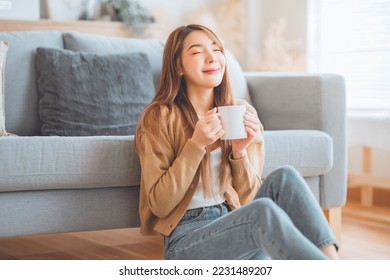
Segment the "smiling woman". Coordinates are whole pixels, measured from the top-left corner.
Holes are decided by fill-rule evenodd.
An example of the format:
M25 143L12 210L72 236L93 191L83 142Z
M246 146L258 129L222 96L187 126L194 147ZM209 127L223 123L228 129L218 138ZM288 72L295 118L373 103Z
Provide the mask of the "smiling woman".
M170 34L165 45L160 85L155 97L141 115L135 134L135 142L141 165L140 200L141 233L147 235L164 234L164 258L169 259L316 259L337 258L336 250L338 245L320 208L304 179L294 168L287 166L275 170L262 181L264 154L263 127L254 108L243 100L235 100L228 78L224 47L212 30L200 25L190 25L177 28ZM225 133L216 107L228 105L243 105L245 137L240 139L222 140Z

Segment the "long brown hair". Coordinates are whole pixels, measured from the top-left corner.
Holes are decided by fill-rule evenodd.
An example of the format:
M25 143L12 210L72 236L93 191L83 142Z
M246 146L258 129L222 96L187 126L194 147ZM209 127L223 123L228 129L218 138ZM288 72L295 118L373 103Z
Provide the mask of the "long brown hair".
M177 109L183 119L182 123L187 125L183 128L188 132L188 137L192 136L198 117L186 93L186 83L184 75L179 75L182 63L181 58L184 40L192 31L204 31L218 46L224 55L223 44L212 30L204 26L196 24L178 27L169 36L166 42L163 55L162 72L158 89L157 94L141 115L136 130L136 136L140 135L141 131L151 130L147 123L159 122L161 113L161 107L165 107L170 110ZM233 105L235 101L231 88L228 76L227 67L225 67L225 71L220 85L214 88L214 106ZM220 191L223 195L227 183L230 165L229 162L229 155L231 151L231 141L221 141L222 156L219 180L220 182ZM204 193L208 195L212 194L211 178L210 173L210 156L208 151L200 166L204 189ZM141 152L138 145L137 136L135 139L137 152ZM152 133L156 135L156 130Z

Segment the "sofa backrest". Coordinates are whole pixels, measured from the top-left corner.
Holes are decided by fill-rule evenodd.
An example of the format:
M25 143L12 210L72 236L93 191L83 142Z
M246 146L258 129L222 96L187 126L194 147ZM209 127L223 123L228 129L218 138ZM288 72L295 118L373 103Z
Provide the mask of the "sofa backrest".
M161 41L152 39L122 38L99 35L95 35L76 32L63 33L64 48L70 50L96 53L100 54L115 53L138 52L146 53L151 65L156 89L157 87L161 71L162 63L162 58L164 45Z
M35 56L37 47L47 47L97 53L102 54L111 53L142 52L146 53L151 65L156 89L159 82L161 72L164 43L158 40L150 39L122 38L74 32L64 33L53 31L27 31L25 32L14 32L0 33L0 40L9 42L9 48L6 61L5 88L5 114L6 112L5 124L7 132L13 133L22 136L32 136L41 135L41 123L39 115L39 98L36 85ZM246 82L241 68L239 64L231 53L227 50L226 55L232 87L236 97L251 102Z
M0 40L8 42L9 48L7 53L5 71L5 125L8 132L25 136L40 135L41 124L39 116L38 103L38 95L36 87L35 56L36 48L40 46L63 49L62 33L51 31L28 31L26 32L8 32L0 33Z
M106 36L87 34L75 32L71 32L63 34L64 40L64 48L75 51L84 51L104 54L105 53L141 52L145 52L148 56L149 60L151 64L154 78L155 87L157 90L161 71L164 42L156 40L150 39L120 38ZM236 97L251 102L246 81L243 74L241 67L232 53L228 50L226 50L226 58L229 70L229 77L231 81L233 91Z

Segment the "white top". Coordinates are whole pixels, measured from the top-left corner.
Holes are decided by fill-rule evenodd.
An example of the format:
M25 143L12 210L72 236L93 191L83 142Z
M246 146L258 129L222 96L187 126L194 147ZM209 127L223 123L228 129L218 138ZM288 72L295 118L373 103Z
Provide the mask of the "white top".
M211 170L212 184L212 191L213 195L210 197L204 197L203 187L203 183L201 177L198 186L190 203L187 209L192 209L201 207L205 207L223 203L225 199L224 195L221 195L219 191L219 173L221 162L221 148L219 147L211 152L210 155Z

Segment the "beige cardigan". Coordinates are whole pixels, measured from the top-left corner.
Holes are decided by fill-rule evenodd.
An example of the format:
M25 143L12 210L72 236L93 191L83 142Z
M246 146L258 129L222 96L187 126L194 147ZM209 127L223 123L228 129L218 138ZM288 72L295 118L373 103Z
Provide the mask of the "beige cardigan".
M152 128L150 132L143 131L136 136L140 147L139 155L141 166L140 201L140 209L141 233L145 235L153 235L157 233L168 235L172 232L183 216L195 192L200 176L200 164L206 152L193 143L185 133L183 121L177 109L169 112L168 108L163 108L159 122L150 124ZM253 199L261 185L261 176L264 160L263 127L247 150L247 156L240 159L234 160L230 155L231 174L228 186L226 188L225 197L231 209L235 209ZM256 112L254 108L245 102L248 110L252 112ZM156 135L156 130L160 128L160 134Z

